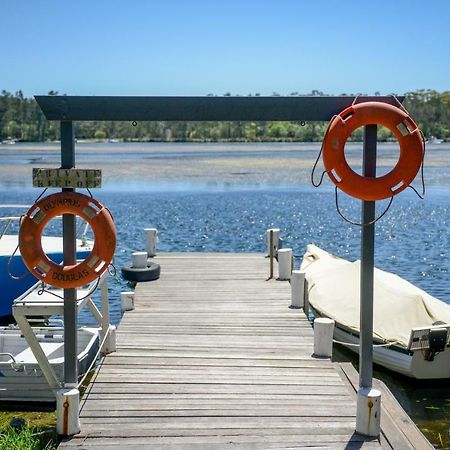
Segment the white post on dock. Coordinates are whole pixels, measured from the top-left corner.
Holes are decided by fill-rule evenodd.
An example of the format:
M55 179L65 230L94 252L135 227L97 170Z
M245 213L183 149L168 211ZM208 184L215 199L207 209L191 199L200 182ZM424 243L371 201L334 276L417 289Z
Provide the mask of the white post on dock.
M107 332L108 335L105 341L103 349L103 354L111 353L116 351L116 327L110 324L109 299L109 288L108 277L106 274L101 282L101 289L102 311L102 332L101 334L103 339Z
M144 233L145 249L148 255L148 257L152 257L156 256L156 247L158 240L158 233L156 228L144 228Z
M56 397L57 403L56 407L57 421L57 434L64 436L72 436L79 433L81 431L79 417L79 389L61 389L56 392Z
M293 270L291 276L291 308L295 309L304 308L304 300L305 278L305 273L298 270Z
M122 314L126 311L130 311L134 309L134 292L132 291L128 291L126 292L121 292L121 308Z
M148 256L147 252L133 252L132 255L132 267L135 268L146 268L147 266L147 262Z
M380 433L381 400L381 392L376 389L368 387L361 387L358 392L357 401L356 432L363 435L373 437L378 437Z
M316 318L314 321L314 356L326 358L331 358L332 354L333 342L333 337L335 322L334 320L327 318Z
M278 250L278 255L279 275L278 280L290 280L292 271L292 253L293 255L292 249L288 248Z

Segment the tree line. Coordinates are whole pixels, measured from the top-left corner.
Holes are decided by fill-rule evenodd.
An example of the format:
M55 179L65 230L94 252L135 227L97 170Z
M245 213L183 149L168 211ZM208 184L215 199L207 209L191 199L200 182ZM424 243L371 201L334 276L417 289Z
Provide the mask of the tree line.
M320 122L303 123L293 122L245 122L241 121L231 122L142 122L135 124L128 122L100 121L90 121L76 123L76 135L78 139L85 139L137 141L201 141L205 142L228 141L298 141L309 142L322 140L328 123ZM32 141L34 142L59 140L59 122L47 121L33 98L26 98L20 90L14 94L3 89L0 98L0 140ZM426 136L450 141L450 91L440 92L433 90L417 90L406 94L404 105ZM379 140L391 140L394 136L387 130L381 127L378 134ZM362 130L357 130L350 137L354 140L362 140ZM325 95L319 91L312 91L309 95ZM58 95L56 91L50 91L48 95ZM290 96L299 96L298 92L293 92ZM273 92L274 97L280 95ZM231 96L229 92L224 96Z

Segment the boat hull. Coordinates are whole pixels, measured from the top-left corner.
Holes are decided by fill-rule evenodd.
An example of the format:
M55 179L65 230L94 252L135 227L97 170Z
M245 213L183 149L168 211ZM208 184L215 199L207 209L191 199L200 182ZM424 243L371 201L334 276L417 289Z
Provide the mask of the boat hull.
M9 260L14 249L10 252L0 252L0 284L1 288L0 295L0 321L3 317L3 323L9 323L13 321L8 320L12 315L12 307L13 301L29 289L40 280L30 274L22 278L21 275L29 273L18 251L12 258L8 269ZM77 259L84 259L90 254L91 246L84 249L79 245L77 245ZM48 252L48 256L57 263L62 262L63 256L62 251L57 250ZM62 238L49 238L56 242L61 241L57 248L62 248ZM11 236L4 236L0 242L7 240ZM14 279L10 277L10 273L21 279ZM15 236L15 242L18 240Z
M394 346L388 347L377 347L374 341L373 356L373 362L387 369L415 379L445 379L450 378L450 348L447 346L445 351L435 355L433 361L427 361L421 351L408 352L404 349L398 348ZM354 347L359 344L359 336L354 333L351 333L337 324L335 327L333 338L337 341L346 343L351 345L342 345L355 353L359 354L359 347Z

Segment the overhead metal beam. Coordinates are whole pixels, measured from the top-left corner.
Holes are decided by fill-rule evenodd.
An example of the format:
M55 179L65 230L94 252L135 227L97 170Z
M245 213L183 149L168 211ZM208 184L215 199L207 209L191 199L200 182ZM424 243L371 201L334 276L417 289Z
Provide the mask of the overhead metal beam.
M101 96L34 96L37 102L48 120L72 121L85 121L89 120L102 121L327 121L354 102L355 96L345 96L335 97L331 96L267 97L256 96L242 97L151 97ZM357 101L380 101L396 105L396 99L391 96L382 96L366 97L360 96ZM404 97L397 97L402 102Z

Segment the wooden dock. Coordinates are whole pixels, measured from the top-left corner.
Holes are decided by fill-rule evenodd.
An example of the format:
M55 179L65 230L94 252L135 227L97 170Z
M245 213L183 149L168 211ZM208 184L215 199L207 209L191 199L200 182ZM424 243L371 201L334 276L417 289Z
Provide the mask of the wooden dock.
M336 365L327 360L313 358L313 332L302 310L290 309L290 283L273 280L267 281L268 261L261 254L213 254L173 253L160 255L155 259L161 266L161 277L158 281L140 284L136 287L135 310L125 314L118 329L117 352L103 359L83 400L81 415L82 433L61 443L60 449L190 449L194 450L241 449L380 449L421 449L432 448L410 421L404 434L395 417L407 423L398 404L390 400L390 414L382 414L382 432L380 440L366 439L354 433L356 404L351 382L354 375L348 367Z

